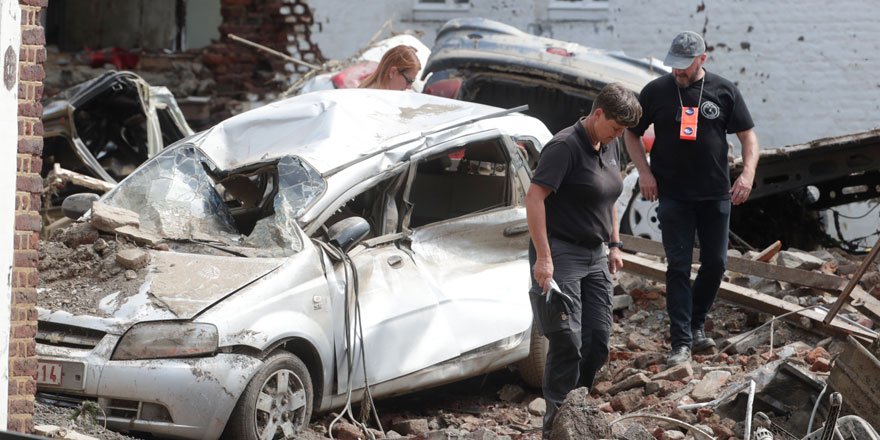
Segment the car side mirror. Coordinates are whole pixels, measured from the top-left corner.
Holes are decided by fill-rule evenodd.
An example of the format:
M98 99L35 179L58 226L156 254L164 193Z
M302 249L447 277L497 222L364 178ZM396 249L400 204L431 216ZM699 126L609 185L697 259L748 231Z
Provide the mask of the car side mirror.
M348 252L352 248L364 239L370 233L370 224L363 218L354 216L344 219L334 224L328 230L328 237L331 243L341 248L344 252Z
M89 193L77 193L69 196L62 201L62 212L65 217L76 221L92 208L92 204L100 198L99 194Z

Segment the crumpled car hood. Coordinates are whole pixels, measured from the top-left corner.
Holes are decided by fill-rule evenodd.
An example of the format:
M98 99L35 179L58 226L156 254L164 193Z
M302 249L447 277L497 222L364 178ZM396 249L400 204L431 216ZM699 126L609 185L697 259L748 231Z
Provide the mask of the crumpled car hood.
M136 294L125 296L118 292L107 294L97 306L106 317L83 315L74 315L62 310L51 312L42 308L39 320L91 328L112 333L121 333L136 322L169 319L191 319L227 296L272 272L283 264L285 259L229 257L158 251L150 250L151 262L141 281L140 289Z

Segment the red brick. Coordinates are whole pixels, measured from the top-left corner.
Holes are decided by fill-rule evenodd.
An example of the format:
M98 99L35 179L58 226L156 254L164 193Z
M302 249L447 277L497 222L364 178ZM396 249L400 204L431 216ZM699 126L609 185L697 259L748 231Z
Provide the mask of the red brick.
M32 94L33 90L33 86L21 81L19 83L18 98L21 99L33 100L34 99ZM31 94L29 97L29 92Z
M23 81L40 81L44 80L45 76L45 72L43 66L39 64L34 64L32 65L21 65L19 70L20 80Z
M23 288L36 287L36 284L29 284L29 273L23 268L14 268L12 287L15 288ZM31 268L31 272L36 270Z
M18 268L37 267L39 256L37 251L28 249L29 250L17 250L13 251L14 257L14 265Z
M21 101L19 104L19 116L30 117L42 117L42 106L39 102Z
M36 46L45 45L45 37L44 32L42 27L31 27L29 28L22 29L21 36L22 40L21 41L22 47L29 46L31 45Z
M27 280L28 287L33 287L34 289L38 285L39 277L39 272L35 270L34 271L28 272L28 282ZM32 318L32 320L36 320L36 318Z
M30 162L33 156L18 154L17 157L17 164L16 168L18 172L22 172L29 173L30 171Z
M26 378L19 384L19 388L22 392L22 394L29 395L34 395L36 392L36 381L32 378Z
M13 376L21 376L34 377L36 373L37 367L37 361L35 357L34 358L18 359L11 359L12 370L11 372Z
M10 359L24 357L24 351L20 349L20 345L14 341L9 344L9 350L8 355ZM17 394L10 391L11 395ZM11 321L16 321L15 317Z
M23 342L24 347L25 351L25 355L29 357L35 357L36 355L35 351L36 347L36 343L34 338L29 338Z
M23 231L40 231L42 226L42 219L38 214L34 213L20 213L16 215L15 226L16 230Z
M29 170L26 171L37 174L39 174L42 170L42 158L40 157L32 157L29 164L30 165Z
M12 333L12 337L17 338L32 338L36 336L37 327L35 323L33 324L22 324L15 326Z
M32 201L31 193L23 192L19 191L16 195L16 200L15 211L31 211L31 199Z
M6 429L10 431L24 433L28 432L27 427L26 419L21 417L10 417L7 421L7 425Z
M32 400L29 400L23 397L17 397L19 398L10 399L8 406L8 410L9 414L34 414L34 405Z
M9 381L8 382L8 395L10 396L14 396L19 394L18 387L18 382L16 381L11 380ZM11 357L13 356L11 352L10 352L9 356Z
M38 284L39 279L37 270L32 268L28 270L24 268L14 268L12 287L20 289L31 288L35 288ZM22 300L24 301L18 303L33 303L33 301Z
M41 155L43 147L43 139L40 137L20 137L18 141L18 152L24 154Z
M17 183L16 187L17 191L22 191L30 193L41 193L43 188L43 181L39 174L35 173L24 172L28 174L19 174L17 177Z
M37 294L35 288L16 288L14 285L13 290L13 304L36 304Z

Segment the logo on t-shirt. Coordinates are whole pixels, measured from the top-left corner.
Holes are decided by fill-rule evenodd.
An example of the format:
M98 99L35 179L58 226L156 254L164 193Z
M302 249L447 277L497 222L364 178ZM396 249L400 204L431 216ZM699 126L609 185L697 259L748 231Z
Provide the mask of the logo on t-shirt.
M718 118L720 114L720 110L718 106L713 102L709 101L704 101L700 107L700 111L704 118L712 120Z

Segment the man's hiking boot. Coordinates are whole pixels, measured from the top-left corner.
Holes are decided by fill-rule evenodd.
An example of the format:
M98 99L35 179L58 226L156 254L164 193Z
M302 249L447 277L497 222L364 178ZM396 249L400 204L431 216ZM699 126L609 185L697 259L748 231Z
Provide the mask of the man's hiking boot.
M692 346L693 352L700 352L716 346L716 342L711 338L706 336L704 329L692 329Z
M667 368L675 366L690 361L691 357L691 351L689 347L685 346L680 346L672 349L667 360Z

